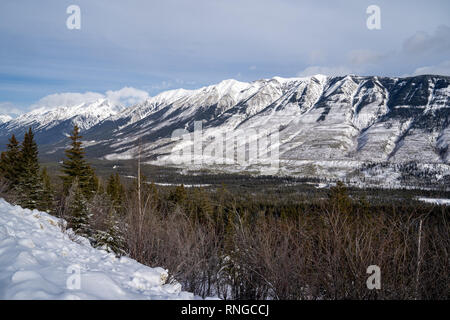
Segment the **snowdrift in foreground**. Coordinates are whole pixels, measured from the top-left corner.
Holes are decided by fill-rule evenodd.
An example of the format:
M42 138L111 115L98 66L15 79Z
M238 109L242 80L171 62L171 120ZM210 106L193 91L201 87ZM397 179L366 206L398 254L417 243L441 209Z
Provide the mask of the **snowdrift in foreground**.
M0 198L0 299L195 299L194 295L190 293L181 291L181 284L164 284L167 280L167 271L161 268L151 268L143 265L129 258L123 257L119 259L112 254L93 248L88 244L79 244L69 239L68 235L63 233L58 225L59 219L37 210L30 210L9 204L4 200Z

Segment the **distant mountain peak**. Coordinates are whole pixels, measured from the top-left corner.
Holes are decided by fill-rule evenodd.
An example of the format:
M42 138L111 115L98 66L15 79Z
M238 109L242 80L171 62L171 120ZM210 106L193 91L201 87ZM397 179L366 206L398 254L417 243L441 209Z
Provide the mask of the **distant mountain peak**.
M285 172L300 175L344 175L369 162L405 163L412 161L440 168L440 175L450 174L450 76L421 76L402 78L351 75L334 77L319 74L307 77L282 78L278 77L247 82L230 79L194 90L180 89L166 91L128 108L117 106L104 99L72 106L63 106L49 110L43 109L35 110L0 125L0 142L4 144L12 133L22 133L30 124L35 130L37 140L48 152L58 150L54 145L67 140L64 136L76 122L82 129L84 138L89 142L88 150L92 156L108 159L128 159L133 157L138 139L144 143L144 155L158 164L170 164L172 149L179 143L171 140L171 134L178 129L193 130L195 121L202 121L204 136L214 139L214 135L232 133L239 130L250 131L262 130L279 134L280 162Z
M38 143L40 136L45 136L44 142L61 140L68 133L71 131L74 125L79 126L82 132L87 130L104 120L124 110L124 107L117 105L106 99L97 99L99 100L68 105L52 106L41 106L19 116L6 122L0 122L0 138L5 133L8 135L14 134L21 136L30 126L35 133Z
M13 118L11 116L7 115L0 115L0 124L1 124L11 121Z

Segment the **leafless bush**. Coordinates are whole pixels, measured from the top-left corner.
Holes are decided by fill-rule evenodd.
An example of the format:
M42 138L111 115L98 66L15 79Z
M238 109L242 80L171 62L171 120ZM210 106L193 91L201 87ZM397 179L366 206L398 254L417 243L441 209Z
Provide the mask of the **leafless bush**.
M268 217L259 218L256 224L246 226L241 220L236 227L235 243L238 254L234 259L240 262L242 276L254 293L250 298L295 299L387 299L444 298L449 296L448 285L448 254L449 242L448 215L443 211L441 217L431 219L403 213L392 216L355 213L350 214L324 208L323 215L300 215L297 220ZM366 271L369 265L379 265L382 271L382 290L369 290L366 285L367 276ZM418 226L421 218L424 222L422 245L423 257L417 257L417 245ZM423 267L417 280L415 275L418 267L418 259L422 259ZM258 290L263 290L262 294L258 295Z
M131 195L128 199L126 207L127 217L127 239L130 256L145 264L153 266L163 266L169 269L171 275L181 281L186 289L203 296L213 295L214 291L213 285L217 280L213 277L217 274L218 262L217 249L221 240L217 238L212 223L199 223L188 216L177 206L171 214L163 214L156 209L156 204L149 193L143 197L143 203L139 209L136 195Z
M130 256L149 266L163 266L188 290L202 296L216 295L229 299L449 299L448 279L449 243L449 212L443 209L441 215L420 215L415 212L374 213L358 208L341 207L324 204L320 211L310 211L299 212L293 217L281 217L264 214L227 212L225 220L217 217L190 215L178 205L164 210L159 209L150 192L142 195L140 210L135 195L130 194L126 206L126 232ZM368 290L366 283L369 276L366 272L369 265L378 265L381 269L381 290ZM420 220L424 224L419 235ZM419 236L421 240L420 251L418 245Z

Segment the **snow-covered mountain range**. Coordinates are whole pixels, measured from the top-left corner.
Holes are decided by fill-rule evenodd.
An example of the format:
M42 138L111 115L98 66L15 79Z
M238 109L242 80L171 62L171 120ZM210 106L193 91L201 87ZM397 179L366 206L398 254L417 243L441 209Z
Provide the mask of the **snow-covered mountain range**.
M21 115L14 119L0 116L0 140L3 144L5 138L14 134L19 137L23 135L26 130L31 127L35 133L37 140L39 144L53 144L66 138L73 128L75 124L79 126L81 131L85 131L106 119L122 111L125 108L112 103L106 99L100 99L95 101L65 106L40 107L29 112Z
M363 167L366 173L368 162L373 173L375 163L391 164L396 166L413 161L436 172L436 177L441 177L449 174L450 152L450 77L429 75L404 78L347 75L343 77L332 77L318 75L304 78L276 78L259 80L248 83L234 80L226 80L217 84L195 90L182 89L166 91L139 104L122 109L103 100L93 104L67 108L63 107L50 110L35 110L0 125L0 143L4 144L9 135L22 132L30 125L34 128L38 142L45 147L45 154L57 153L67 142L63 139L75 122L83 129L84 140L89 141L87 149L89 155L110 160L134 158L140 145L144 157L156 164L171 164L174 147L185 142L171 138L175 129L184 129L192 133L195 121L202 121L203 136L206 140L238 130L248 131L253 130L279 134L279 144L280 172L299 175L347 177L360 174ZM243 166L219 166L224 170L258 170L257 165L243 168ZM393 174L388 170L382 170L380 180Z

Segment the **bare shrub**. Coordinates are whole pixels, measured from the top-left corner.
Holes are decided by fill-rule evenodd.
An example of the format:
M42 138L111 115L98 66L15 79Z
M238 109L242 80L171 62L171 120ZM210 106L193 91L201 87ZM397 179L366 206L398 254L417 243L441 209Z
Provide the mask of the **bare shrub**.
M192 204L161 202L154 193L144 189L140 206L136 193L131 192L126 200L124 223L129 255L147 265L165 267L182 284L183 288L203 297L215 295L225 299L445 299L449 297L448 283L449 211L443 208L440 214L428 212L422 208L410 211L401 207L386 211L382 208L373 213L365 206L349 203L345 197L337 196L335 201L343 201L343 205L336 205L332 202L323 202L321 206L308 208L287 216L279 216L262 211L258 212L214 209L201 210ZM380 266L382 275L380 290L368 290L366 283L368 277L367 268L371 265ZM422 230L419 235L419 221L422 221ZM421 239L420 251L418 245L418 235Z

